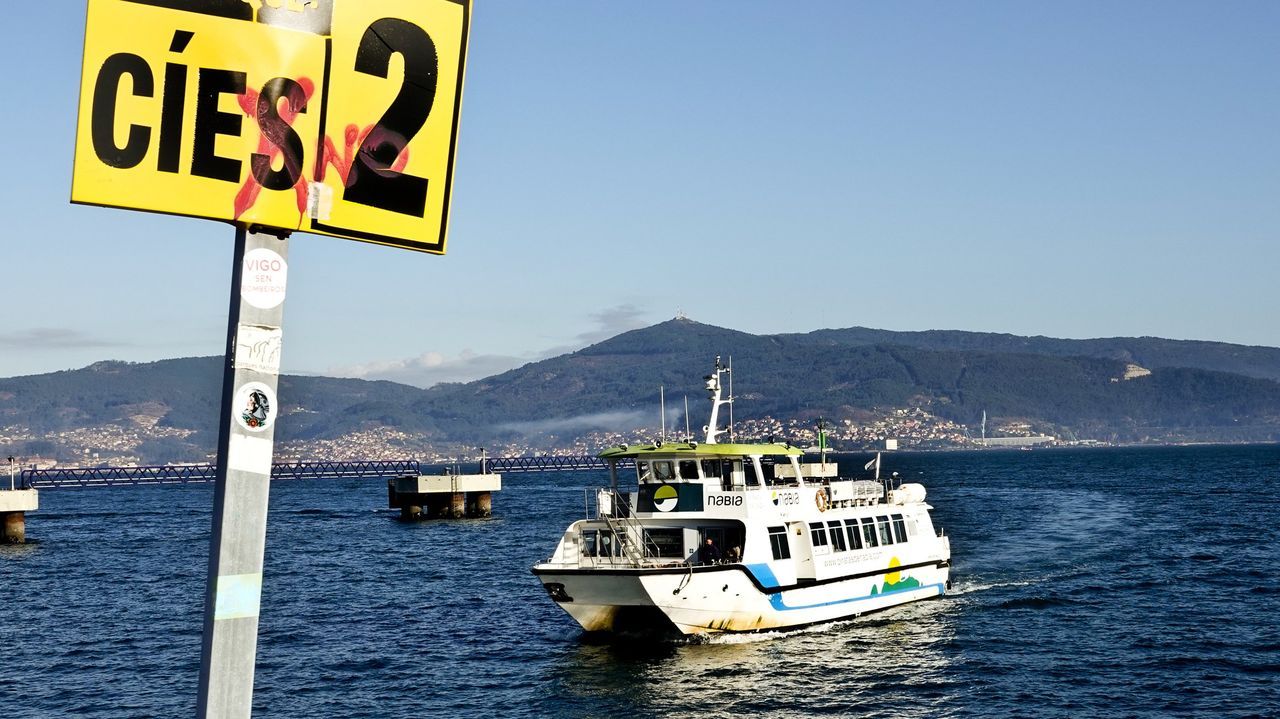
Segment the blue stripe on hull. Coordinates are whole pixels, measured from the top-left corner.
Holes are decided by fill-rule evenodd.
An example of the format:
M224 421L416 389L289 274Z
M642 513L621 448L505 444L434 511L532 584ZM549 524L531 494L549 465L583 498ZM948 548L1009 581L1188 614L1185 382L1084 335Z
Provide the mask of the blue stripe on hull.
M945 594L945 588L942 582L930 585L922 585L908 588L891 590L867 596L847 598L799 606L788 606L784 600L784 593L770 595L770 604L776 610L781 611L807 609L861 601L868 601L901 592L905 592L931 588L936 589L939 595Z
M753 575L761 587L768 589L779 587L780 584L768 564L748 564L743 566Z

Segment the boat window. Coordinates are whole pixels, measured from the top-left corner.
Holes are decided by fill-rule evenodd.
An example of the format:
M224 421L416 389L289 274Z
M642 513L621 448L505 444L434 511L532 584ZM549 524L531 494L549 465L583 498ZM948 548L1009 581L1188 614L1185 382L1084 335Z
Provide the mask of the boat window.
M833 551L841 552L846 551L847 547L845 539L845 535L842 529L841 522L837 521L829 521L828 525L830 529L830 535L831 543L833 547Z
M705 478L717 478L721 477L721 464L719 460L713 459L701 459L702 473Z
M788 537L785 526L768 527L769 536L773 558L777 560L790 559L790 554Z
M668 481L675 478L675 473L672 461L653 461L654 475L660 481Z
M771 462L766 463L762 461L761 470L763 474L766 485L772 485L776 483L776 478L775 465Z
M811 535L812 544L814 547L827 546L828 542L827 534L825 526L819 522L809 524Z
M748 486L760 486L760 478L756 475L755 468L755 463L749 460L746 460L742 462L745 474L745 484Z
M736 562L741 561L743 554L743 548L745 544L745 532L741 526L729 528L726 532L726 545L728 549L726 552L726 559L731 562Z
M864 543L868 547L875 547L879 545L876 535L874 520L868 516L861 519Z
M645 461L637 460L635 464L640 482L648 482L651 478L649 464L649 462Z
M600 557L615 557L620 556L620 547L615 540L613 532L606 530L584 530L582 534L583 542L583 552L585 556Z
M845 521L845 529L848 542L848 546L850 550L862 549L862 543L857 520L853 519L849 519Z
M608 531L601 531L599 535L599 544L597 556L608 557L613 556L613 533Z
M645 556L650 557L683 559L683 531L678 528L646 528L645 533Z
M679 475L681 479L690 479L695 480L699 478L698 469L698 464L696 460L681 460L678 464Z
M879 531L879 538L882 545L888 545L893 544L893 538L890 526L890 522L887 516L881 515L877 517L877 523Z
M902 514L892 514L894 536L897 543L902 543L907 541L907 533L904 518Z

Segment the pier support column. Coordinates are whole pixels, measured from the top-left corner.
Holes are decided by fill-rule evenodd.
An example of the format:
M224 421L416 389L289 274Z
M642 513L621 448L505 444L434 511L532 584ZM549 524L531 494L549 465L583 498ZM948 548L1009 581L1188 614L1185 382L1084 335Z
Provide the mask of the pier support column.
M450 495L449 516L453 518L460 518L466 516L466 493L460 492L455 492Z
M18 512L7 512L0 516L0 542L7 544L21 544L25 543L25 513L20 511Z
M487 517L491 516L492 510L492 496L491 492L486 491L482 492L473 492L468 495L468 516L475 517Z
M418 519L422 513L423 508L421 506L413 505L403 505L401 508L401 519L405 521L410 521Z

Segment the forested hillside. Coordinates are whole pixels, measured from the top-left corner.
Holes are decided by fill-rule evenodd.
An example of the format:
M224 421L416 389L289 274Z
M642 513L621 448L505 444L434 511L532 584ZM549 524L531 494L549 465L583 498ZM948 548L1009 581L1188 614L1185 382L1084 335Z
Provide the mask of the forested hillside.
M470 383L441 385L425 390L389 382L300 376L281 377L282 416L276 437L281 440L324 440L380 427L396 428L428 442L471 444L518 436L522 425L595 417L586 426L656 424L658 387L664 387L671 408L688 396L696 426L705 421L703 379L717 356L732 358L736 416L842 420L902 408L920 407L935 416L973 427L985 411L991 419L1019 419L1070 437L1122 440L1280 441L1280 381L1279 349L1142 338L1076 341L956 332L899 333L857 328L761 337L680 319L629 332L583 349ZM152 434L147 456L201 453L215 445L222 358L186 358L142 364L100 362L83 369L0 380L0 427L43 448L59 433L89 427L125 427ZM1136 364L1151 374L1127 373Z

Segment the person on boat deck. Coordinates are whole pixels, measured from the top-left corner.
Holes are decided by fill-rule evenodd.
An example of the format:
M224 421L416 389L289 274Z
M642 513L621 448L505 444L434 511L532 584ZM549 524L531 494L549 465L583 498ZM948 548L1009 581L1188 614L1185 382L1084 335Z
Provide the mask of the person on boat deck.
M711 538L708 537L702 549L701 557L704 564L717 564L722 558L722 554Z
M730 563L736 563L740 561L741 557L741 550L737 545L729 549L724 560Z

